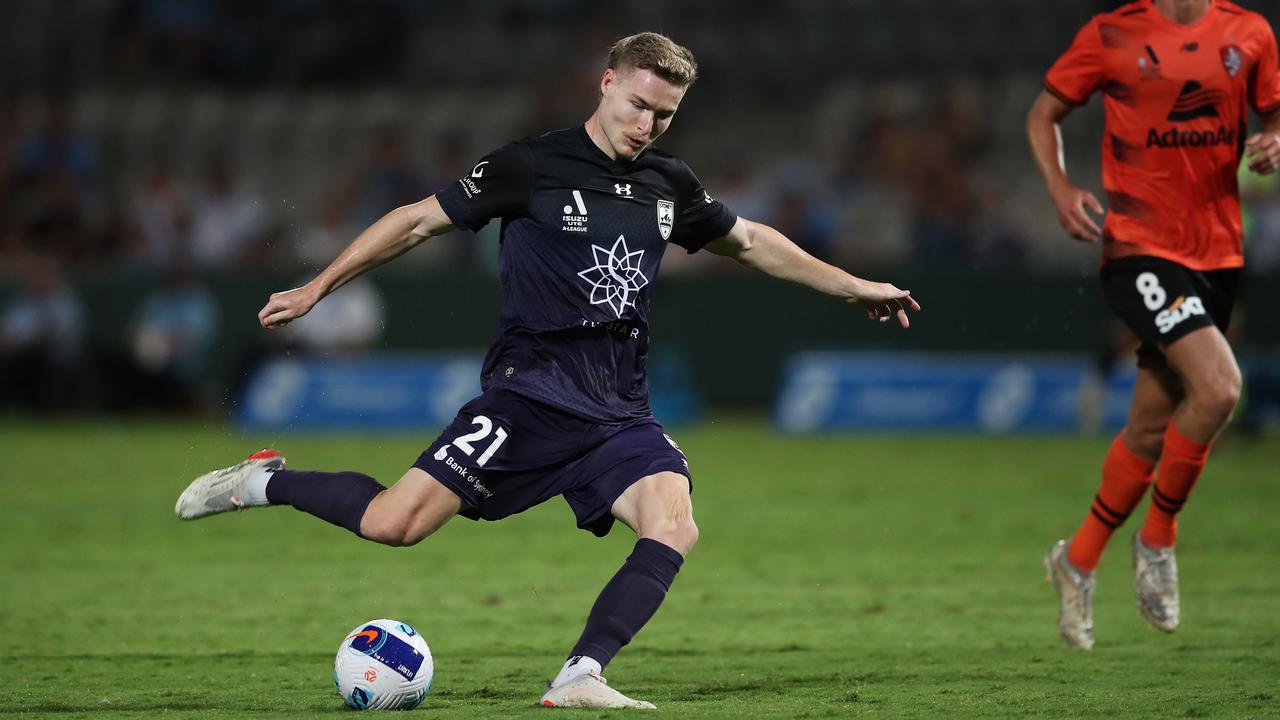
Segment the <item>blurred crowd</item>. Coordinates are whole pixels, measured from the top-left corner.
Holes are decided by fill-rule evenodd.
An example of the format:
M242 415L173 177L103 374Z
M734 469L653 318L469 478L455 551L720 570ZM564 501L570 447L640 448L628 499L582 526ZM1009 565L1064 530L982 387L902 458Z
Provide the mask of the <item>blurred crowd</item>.
M1039 90L1039 75L1089 14L1117 4L1100 0L1052 8L1027 0L937 5L911 0L881 9L860 0L783 8L745 1L733 31L717 32L725 1L609 5L578 0L465 4L403 0L115 0L13 1L0 59L11 72L0 87L0 262L9 268L33 248L73 266L145 268L161 273L180 261L200 271L266 262L314 268L385 211L438 190L485 152L515 137L577 123L590 112L605 46L637 25L675 26L702 59L703 76L665 144L691 162L711 191L744 216L775 225L813 253L848 265L913 264L1026 267L1090 266L1094 258L1064 241L1025 149L1021 118ZM1280 267L1280 198L1273 183L1246 178L1251 262ZM1098 188L1097 107L1069 121L1068 161L1081 183ZM779 25L805 36L803 83L778 59ZM459 241L421 255L420 263L484 261L492 252ZM1008 34L1008 44L964 45L971 32ZM862 31L873 17L880 35L903 34L898 48ZM698 259L675 263L680 270L704 267ZM851 45L841 23L854 30L860 43ZM730 38L757 51L740 52Z
M512 138L581 122L592 109L605 46L636 28L667 30L698 53L704 72L663 145L688 160L713 194L744 216L774 225L817 256L854 268L902 264L968 268L1088 269L1097 256L1065 239L1025 149L1021 118L1039 90L1039 75L1089 14L1117 4L1099 0L1050 8L1032 0L872 3L729 3L724 0L609 4L575 0L465 4L422 0L12 0L0 55L8 71L0 82L0 292L0 353L6 397L53 408L87 392L114 407L153 394L185 408L207 402L193 386L220 320L204 280L212 274L262 266L306 276L322 267L363 228L394 207L420 199L460 177L478 156ZM72 280L99 273L135 276L155 287L132 315L127 339L89 364L128 381L94 384L92 392L49 381L83 357L85 315ZM1249 263L1257 269L1280 269L1280 194L1273 179L1243 178ZM400 263L415 268L493 264L495 227L477 237L460 233L416 250ZM350 336L330 338L319 322L290 341L339 346L373 342L382 311L373 286L357 286L350 293ZM1068 124L1069 166L1085 185L1098 189L1097 102ZM713 272L725 264L672 252L668 272ZM984 31L1009 38L1006 44L969 42Z

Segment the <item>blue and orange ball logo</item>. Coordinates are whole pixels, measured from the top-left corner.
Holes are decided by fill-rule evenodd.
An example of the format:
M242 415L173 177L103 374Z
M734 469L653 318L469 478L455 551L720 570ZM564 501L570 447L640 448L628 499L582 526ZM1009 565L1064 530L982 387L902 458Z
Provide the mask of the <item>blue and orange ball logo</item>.
M370 655L380 649L386 640L387 632L380 627L369 625L351 636L349 646L352 651L365 655Z

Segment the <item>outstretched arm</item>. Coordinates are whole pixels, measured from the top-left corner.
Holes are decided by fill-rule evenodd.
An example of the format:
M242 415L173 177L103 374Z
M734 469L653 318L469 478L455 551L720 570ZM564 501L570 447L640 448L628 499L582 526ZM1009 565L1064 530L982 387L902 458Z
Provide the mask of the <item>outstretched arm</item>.
M398 208L384 216L363 232L323 271L312 281L301 287L279 293L273 293L258 315L263 328L274 329L304 315L325 296L360 275L397 257L428 238L444 234L452 230L453 226L434 195L416 203Z
M1050 196L1058 212L1060 223L1073 238L1090 243L1101 241L1102 231L1087 211L1101 215L1104 211L1094 194L1073 185L1066 174L1060 129L1061 120L1070 112L1071 107L1051 93L1042 91L1027 116L1026 130L1033 157L1043 177Z
M858 278L810 255L772 227L740 218L728 234L706 245L708 251L737 260L741 264L785 280L791 281L863 306L867 309L868 317L884 322L895 316L903 328L910 327L906 309L920 311L921 307L911 296L910 291L899 289L890 284L874 282Z
M1280 169L1280 107L1263 116L1264 130L1250 137L1246 142L1246 156L1249 161L1249 169L1260 175L1268 175Z

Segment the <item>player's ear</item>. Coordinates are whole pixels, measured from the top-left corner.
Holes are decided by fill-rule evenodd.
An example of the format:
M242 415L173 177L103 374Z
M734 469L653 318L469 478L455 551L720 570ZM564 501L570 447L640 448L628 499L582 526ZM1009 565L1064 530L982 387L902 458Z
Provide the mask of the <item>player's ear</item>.
M612 68L606 68L603 75L600 86L600 93L602 97L606 94L610 87L617 81L618 77L616 71Z

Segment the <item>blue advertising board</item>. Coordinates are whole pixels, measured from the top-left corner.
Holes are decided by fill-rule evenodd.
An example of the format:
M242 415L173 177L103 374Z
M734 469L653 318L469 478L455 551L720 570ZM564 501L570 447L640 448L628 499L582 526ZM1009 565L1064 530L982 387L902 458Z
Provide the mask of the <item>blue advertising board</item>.
M252 373L237 404L235 415L241 426L255 430L371 429L376 430L440 428L451 422L460 407L480 393L479 379L483 358L479 353L420 353L404 354L382 353L350 356L285 356L266 361ZM681 355L667 353L650 362L651 404L658 418L669 425L694 421L702 407L686 361Z
M479 354L382 354L345 357L291 356L272 359L259 366L249 378L237 408L237 420L248 429L290 429L353 428L384 429L442 427L451 421L460 407L480 392L479 377L482 358Z
M1122 427L1135 378L1132 371L1100 379L1086 356L974 355L861 352L813 352L794 355L787 363L774 411L775 424L790 432L834 430L923 430L991 432L1052 431Z

